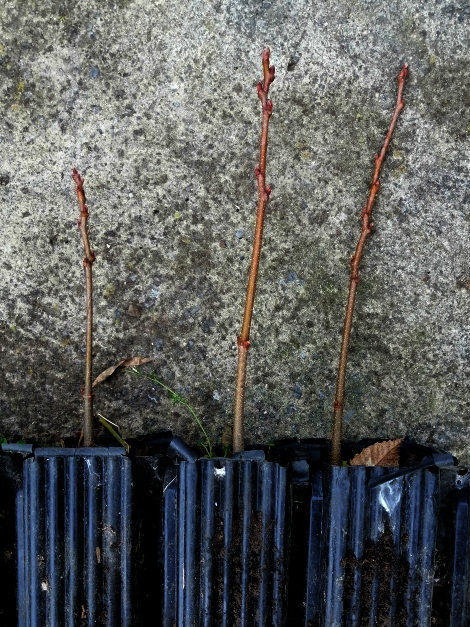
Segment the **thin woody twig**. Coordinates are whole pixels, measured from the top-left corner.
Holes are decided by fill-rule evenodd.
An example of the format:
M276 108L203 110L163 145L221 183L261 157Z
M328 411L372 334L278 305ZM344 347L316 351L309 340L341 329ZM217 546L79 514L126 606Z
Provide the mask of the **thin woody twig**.
M384 158L399 116L405 105L403 98L404 85L408 75L408 65L404 64L398 77L398 89L396 105L386 137L380 153L375 155L375 166L367 202L362 211L362 228L355 252L351 258L351 269L349 291L343 331L339 362L334 407L331 460L333 465L339 465L341 460L342 419L343 415L345 388L345 378L349 343L357 289L359 281L359 267L365 243L373 228L371 216L376 197L380 187L379 177Z
M87 227L88 209L83 185L84 179L74 167L72 175L74 181L76 185L76 190L80 211L80 216L78 220L78 226L81 232L84 247L85 255L83 263L85 273L86 291L86 353L85 376L85 384L81 391L84 401L84 413L83 434L85 447L92 446L94 442L93 423L93 402L92 379L92 357L93 311L92 288L92 265L95 259L95 254L90 246Z
M275 67L270 65L270 51L267 47L262 54L263 81L257 84L258 95L262 106L262 126L260 138L259 162L255 170L258 188L258 200L255 230L251 261L241 333L237 339L238 353L233 432L233 453L242 451L244 447L244 403L245 395L247 355L250 344L250 331L261 249L266 207L272 189L266 186L266 164L269 122L273 109L272 102L268 98L269 89L275 75Z

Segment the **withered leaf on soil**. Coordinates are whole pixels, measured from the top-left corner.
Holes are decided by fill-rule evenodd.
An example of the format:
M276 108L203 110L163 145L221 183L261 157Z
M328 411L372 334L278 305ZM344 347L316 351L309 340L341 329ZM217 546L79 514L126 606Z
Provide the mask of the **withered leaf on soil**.
M356 454L350 462L350 465L378 466L387 467L399 467L399 450L404 438L398 438L398 439L381 442L376 443L365 448L360 453Z
M101 383L111 376L119 367L136 367L151 361L151 358L141 357L129 357L121 360L112 366L103 371L93 382L92 387L94 387Z

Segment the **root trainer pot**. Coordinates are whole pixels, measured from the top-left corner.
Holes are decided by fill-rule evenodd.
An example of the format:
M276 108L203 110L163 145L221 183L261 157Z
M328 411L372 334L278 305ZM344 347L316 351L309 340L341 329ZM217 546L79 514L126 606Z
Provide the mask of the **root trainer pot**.
M470 615L470 473L452 466L453 457L417 448L414 466L395 470L363 467L331 467L324 463L329 451L325 441L281 444L268 451L247 451L234 458L201 459L178 439L167 440L145 457L128 458L120 448L69 449L34 448L29 445L4 445L0 460L0 483L4 497L0 519L2 569L8 579L0 604L1 624L24 627L177 625L183 627L206 625L276 626L296 625L333 627L343 625L443 625L468 627Z

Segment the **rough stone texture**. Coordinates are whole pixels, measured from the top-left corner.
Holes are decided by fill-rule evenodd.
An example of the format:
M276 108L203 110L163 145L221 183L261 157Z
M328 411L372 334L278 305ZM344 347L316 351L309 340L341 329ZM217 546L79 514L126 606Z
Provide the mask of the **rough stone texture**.
M345 430L346 437L407 435L447 449L469 463L470 289L470 226L468 174L470 5L465 0L365 2L201 0L32 1L6 0L1 7L0 59L1 329L0 432L8 437L23 436L53 443L80 428L84 337L82 247L76 226L77 208L70 170L75 164L86 177L92 244L95 249L96 373L126 355L149 355L160 378L187 398L202 417L215 443L231 423L236 351L253 233L256 192L254 174L261 113L255 91L262 48L269 44L276 69L267 180L274 187L269 207L249 359L246 428L248 442L265 442L284 436L328 436L330 429L337 360L348 282L348 262L359 232L359 213L367 195L374 154L381 144L394 106L398 70L406 59L412 71L406 89L407 106L401 118L385 166L375 216L376 232L366 245L350 354ZM121 371L97 390L95 409L120 424L125 437L168 427L195 443L200 434L183 407L173 407L164 391Z

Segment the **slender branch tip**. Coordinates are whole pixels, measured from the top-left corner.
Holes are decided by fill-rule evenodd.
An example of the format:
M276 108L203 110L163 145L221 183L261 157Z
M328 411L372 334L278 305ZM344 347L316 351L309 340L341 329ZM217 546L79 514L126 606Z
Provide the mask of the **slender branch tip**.
M77 191L82 191L83 193L83 189L84 177L81 177L77 169L73 167L72 173L72 177L77 187Z
M402 68L398 77L398 81L400 82L404 82L408 77L409 73L409 65L406 63L405 63Z
M269 67L270 53L270 49L271 48L267 47L263 50L262 55L262 61L264 65L266 63Z
M275 67L270 65L270 48L265 48L262 54L263 78L263 82L259 84L261 88L265 95L267 95L270 85L273 81L275 77Z

